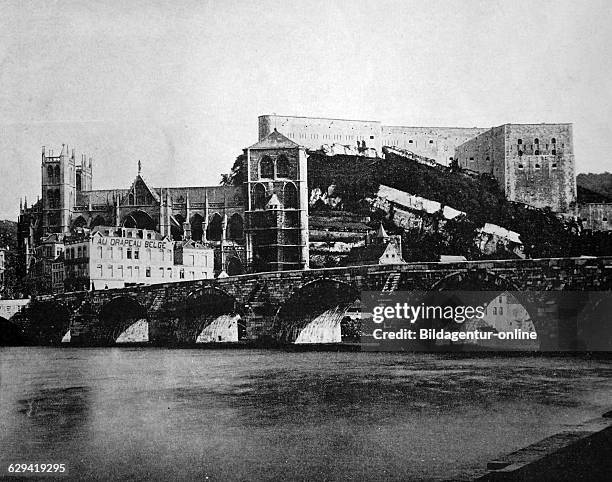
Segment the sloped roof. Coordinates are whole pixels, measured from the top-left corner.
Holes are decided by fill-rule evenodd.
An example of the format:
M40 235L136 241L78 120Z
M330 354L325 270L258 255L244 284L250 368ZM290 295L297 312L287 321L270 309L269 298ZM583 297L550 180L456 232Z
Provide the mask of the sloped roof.
M155 201L159 203L160 201L160 197L156 189L152 188L143 177L141 174L137 174L137 175L132 184L127 192L127 194L134 191L136 184L140 181L145 187L149 192ZM123 205L126 199L122 199L122 203Z
M247 148L252 150L259 149L293 148L299 147L299 145L282 134L275 130L266 137L258 142Z
M344 264L349 265L372 264L378 264L380 259L383 255L387 247L387 244L374 243L376 244L370 244L365 246L352 248L344 262Z
M385 239L389 238L389 237L384 228L382 223L380 223L379 228L377 231L376 236L378 238Z

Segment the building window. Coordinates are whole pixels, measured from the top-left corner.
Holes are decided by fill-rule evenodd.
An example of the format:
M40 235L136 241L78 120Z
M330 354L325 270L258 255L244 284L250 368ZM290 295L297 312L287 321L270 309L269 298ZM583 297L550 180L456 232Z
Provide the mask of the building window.
M374 136L372 135L370 135L370 139L373 140L374 138Z
M127 259L132 259L132 251L129 247L127 250Z
M499 307L499 313L498 313L499 315L503 315L503 307Z
M556 138L552 138L551 141L551 142L553 145L556 144Z
M540 155L540 150L538 149L536 149L534 153L536 155Z
M523 164L518 164L518 168L520 169L524 169L524 168Z
M497 307L493 307L493 314L496 315L497 315Z
M98 257L101 259L103 256L103 249L100 245L100 247L98 247ZM74 252L73 250L73 254L74 256Z
M102 278L103 276L103 266L101 265L97 265L98 275L99 278Z
M284 205L285 209L298 209L298 195L296 186L292 183L288 183L284 185L283 196Z
M168 278L172 278L172 268L167 268L168 276Z
M519 158L520 157L523 155L523 151L519 149L518 154Z
M535 145L539 145L539 140L540 139L536 138L535 137L534 142Z
M518 139L517 145L518 143L518 145L522 145L523 142L522 139Z
M556 155L556 151L554 148L551 152L552 155Z
M139 266L135 266L135 275L138 279L140 276L140 270Z
M433 144L433 140L430 139L429 142L429 144Z
M252 197L253 209L264 209L266 201L266 191L265 187L261 184L256 184L253 188L253 195Z
M413 141L411 138L409 141L409 144L412 144L413 142Z
M260 178L267 178L271 179L274 178L274 163L272 159L268 156L264 156L260 162Z
M146 275L144 276L148 277L151 277L151 269L152 268L148 267L146 269Z
M290 163L288 159L285 155L281 155L277 160L277 177L286 178L290 177Z
M474 157L470 157L469 159L470 161L474 161Z
M541 168L540 164L536 163L535 165L535 169L539 169Z
M113 265L108 265L108 270L109 276L110 278L114 277L114 272Z
M179 277L180 279L184 279L185 278L185 274L184 269L181 269L179 273Z
M165 271L163 267L160 267L159 269L160 273L160 277L163 278L165 277Z
M552 163L551 166L552 169L556 169L557 167L557 163Z

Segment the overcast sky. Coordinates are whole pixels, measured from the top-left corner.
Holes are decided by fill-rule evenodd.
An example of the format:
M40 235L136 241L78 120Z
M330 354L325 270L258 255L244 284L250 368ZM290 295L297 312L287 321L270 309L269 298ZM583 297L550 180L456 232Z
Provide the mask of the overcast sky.
M185 0L55 1L0 0L0 218L16 218L20 196L26 195L31 203L40 192L40 148L45 145L56 150L64 143L94 157L94 188L129 187L141 158L144 175L156 186L202 185L217 184L221 173L229 170L237 153L257 140L257 115L272 113L377 120L390 125L487 127L506 123L573 122L577 172L599 172L612 169L610 154L612 147L612 5L604 1L381 1L341 0L305 1L189 1Z

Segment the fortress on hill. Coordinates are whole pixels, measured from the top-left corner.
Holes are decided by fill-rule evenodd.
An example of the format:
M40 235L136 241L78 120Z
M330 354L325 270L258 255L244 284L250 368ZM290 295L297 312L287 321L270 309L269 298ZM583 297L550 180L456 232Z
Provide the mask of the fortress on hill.
M308 182L309 158L314 152L332 154L336 148L363 161L367 157L384 158L383 147L416 154L431 164L454 165L473 172L490 174L496 179L508 199L541 208L548 207L559 213L576 213L576 188L572 128L571 124L507 124L493 128L427 127L386 126L377 121L370 121L271 115L261 115L258 120L259 135L256 143L244 149L245 182L240 185L174 187L154 186L144 178L139 161L138 173L130 186L97 191L93 187L93 160L84 155L78 156L64 144L58 154L43 146L41 156L41 198L33 205L22 204L18 224L18 245L24 257L26 271L46 252L41 246L52 239L56 244L99 226L156 231L163 238L176 242L197 241L214 250L214 271L232 275L250 272L275 271L307 268L317 241L328 244L329 238L317 239L317 230L329 237L329 226L344 222L319 219L315 213L309 216L310 195ZM362 239L369 228L359 220L347 218L343 236ZM328 224L322 230L317 223Z
M352 120L293 116L263 115L259 117L259 139L263 138L276 129L293 141L312 150L317 150L326 144L352 145L359 149L373 149L379 156L384 146L407 150L445 165L456 163L464 169L492 175L499 183L508 200L520 202L540 208L549 207L554 211L564 213L572 210L576 201L576 188L572 124L505 124L498 127L488 128L386 126L377 121Z

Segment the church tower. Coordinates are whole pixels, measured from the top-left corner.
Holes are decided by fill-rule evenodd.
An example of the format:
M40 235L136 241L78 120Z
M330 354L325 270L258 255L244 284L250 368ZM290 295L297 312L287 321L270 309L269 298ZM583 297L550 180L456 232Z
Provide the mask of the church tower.
M74 156L69 156L68 147L63 144L59 155L54 155L52 150L46 151L45 147L42 148L42 200L43 222L43 234L68 232L75 201L75 167Z
M275 130L257 143L245 149L247 168L247 209L246 213L247 227L247 262L254 272L291 270L308 268L309 255L307 165L307 158L305 149Z
M67 146L63 143L60 155L54 155L53 150L47 150L43 145L42 152L41 174L42 184L42 228L43 234L54 233L68 233L70 229L78 192L92 190L92 160L82 155L80 164L76 165L74 148L70 154Z

